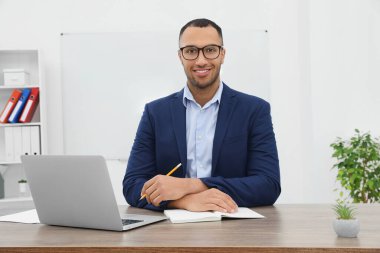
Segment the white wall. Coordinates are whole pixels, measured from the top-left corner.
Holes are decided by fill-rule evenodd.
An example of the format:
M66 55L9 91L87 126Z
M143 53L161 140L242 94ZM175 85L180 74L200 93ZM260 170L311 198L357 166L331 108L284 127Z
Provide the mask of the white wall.
M308 82L302 75L302 63L307 60L307 53L300 47L305 45L299 42L304 37L303 30L308 28L307 24L303 23L301 12L308 9L299 7L303 3L299 1L282 1L271 1L271 7L269 25L271 60L271 95L272 115L279 153L282 185L282 193L278 202L290 202L294 203L303 201L303 173L301 169L307 164L308 149L304 145L304 141L310 133L309 128L305 126L310 123L302 112L305 111L309 114L310 110L304 102L304 98L305 90L308 89Z
M379 66L380 62L380 2L375 0L258 0L254 1L196 0L190 2L171 0L164 1L146 0L82 0L52 1L0 0L0 48L40 48L44 56L47 92L48 148L50 154L61 154L63 149L62 124L62 105L60 75L60 32L115 32L178 29L192 18L205 17L215 20L223 29L245 28L268 29L270 37L271 65L271 95L272 113L280 158L283 193L278 201L283 203L312 202L332 202L335 198L333 191L334 185L334 173L329 170L333 163L329 146L336 136L346 137L353 133L353 129L357 127L363 130L369 130L376 135L380 135L380 121L378 117L380 82ZM120 183L125 163L109 162L119 202L122 203ZM14 193L12 184L22 172L15 168L6 172L8 194Z
M310 46L311 50L310 57L312 93L311 91L313 131L313 147L312 166L310 172L306 174L305 180L309 186L308 192L314 196L317 201L323 201L323 197L330 193L326 187L320 187L320 182L332 185L331 174L326 171L331 165L331 149L325 148L338 136L347 137L353 134L356 127L364 131L370 130L375 136L380 136L380 120L378 116L380 111L380 77L379 73L380 65L380 1L372 0L367 1L351 0L347 1L343 0L333 1L323 0L325 1L312 1L310 5Z

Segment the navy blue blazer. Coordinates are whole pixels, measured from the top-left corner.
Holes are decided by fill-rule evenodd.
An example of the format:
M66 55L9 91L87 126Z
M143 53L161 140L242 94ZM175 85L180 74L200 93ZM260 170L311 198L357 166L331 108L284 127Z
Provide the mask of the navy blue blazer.
M271 120L269 103L257 97L248 95L234 90L224 84L215 132L212 155L212 170L211 177L200 179L210 188L216 188L232 197L238 206L252 207L262 205L272 205L281 193L279 165L276 143ZM128 203L133 206L155 210L166 209L167 201L163 201L159 208L149 204L144 200L139 201L142 187L146 181L159 174L165 175L176 165L181 162L182 166L172 176L185 178L187 165L186 122L186 109L183 103L183 89L181 91L149 103L145 107L137 132L130 155L125 176L123 182L123 193Z

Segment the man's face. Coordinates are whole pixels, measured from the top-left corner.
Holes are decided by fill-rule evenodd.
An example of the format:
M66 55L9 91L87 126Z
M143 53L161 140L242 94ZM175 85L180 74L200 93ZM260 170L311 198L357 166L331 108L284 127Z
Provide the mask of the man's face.
M225 50L221 48L220 54L217 58L212 60L205 58L202 51L199 52L199 57L193 60L185 60L180 50L178 54L184 69L186 75L188 80L188 84L196 88L201 89L205 89L210 87L214 85L218 85L220 81L219 76L221 66L224 62ZM188 27L183 33L180 39L180 48L187 46L194 46L200 48L202 48L208 45L222 45L222 41L218 34L217 30L211 26L201 28L199 27Z

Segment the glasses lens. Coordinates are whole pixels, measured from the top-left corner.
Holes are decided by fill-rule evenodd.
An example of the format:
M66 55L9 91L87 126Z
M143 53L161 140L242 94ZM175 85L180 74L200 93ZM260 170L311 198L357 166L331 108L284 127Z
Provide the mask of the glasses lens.
M220 48L218 46L214 45L209 45L211 46L207 46L203 49L203 53L205 57L205 58L210 59L215 59L219 56L220 50Z
M194 47L190 46L188 47L184 47L182 50L183 57L188 60L192 60L197 58L198 56L199 51L197 47Z

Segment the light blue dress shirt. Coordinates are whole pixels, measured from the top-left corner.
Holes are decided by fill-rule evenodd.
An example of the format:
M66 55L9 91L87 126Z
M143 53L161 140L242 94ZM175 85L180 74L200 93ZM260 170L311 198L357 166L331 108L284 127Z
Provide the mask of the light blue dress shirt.
M212 157L213 143L217 119L218 113L223 87L223 83L221 82L218 89L213 98L202 107L196 102L187 85L184 87L183 103L186 108L186 129L187 151L187 168L186 177L191 178L203 178L211 176L212 164Z

